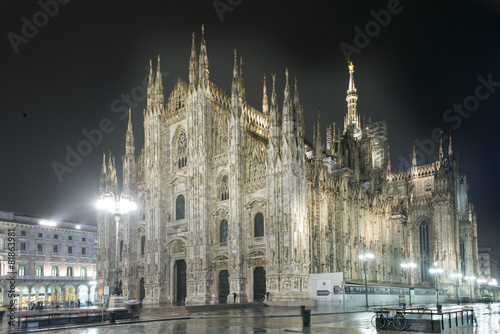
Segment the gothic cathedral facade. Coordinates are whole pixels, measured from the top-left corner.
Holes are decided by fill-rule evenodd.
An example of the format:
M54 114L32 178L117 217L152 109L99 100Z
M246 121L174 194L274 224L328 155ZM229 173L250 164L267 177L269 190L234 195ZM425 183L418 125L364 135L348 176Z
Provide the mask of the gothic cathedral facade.
M139 207L138 211L124 215L118 227L119 249L115 247L116 231L113 215L98 212L97 272L111 285L114 280L115 254L119 252L120 285L125 299L140 299L149 304L170 303L207 304L212 300L242 303L267 298L272 301L293 301L310 299L307 286L310 273L344 272L345 282L363 282L363 264L357 257L368 249L378 260L367 263L367 282L399 285L408 281L408 273L402 271L400 264L410 258L420 269L412 271L412 281L418 286L433 286L429 268L435 265L445 269L439 285L452 293L456 281L448 274L460 271L464 276L477 274L477 224L473 207L468 198L467 181L461 162L455 159L451 136L446 156L441 142L438 161L418 166L414 147L412 167L401 171L391 170L386 122L361 123L357 108L358 95L354 83L354 66L349 64L350 77L347 94L347 114L344 119L344 129L327 126L326 139L322 139L319 109L312 144L305 137L304 109L299 100L297 78L292 88L286 70L283 100L280 108L274 75L269 99L264 75L262 110L257 110L246 103L242 61L235 52L231 92L227 93L210 81L206 42L202 31L200 52L196 51L194 33L189 65L189 83L179 79L166 102L158 58L156 78L151 65L147 90L147 106L144 112L144 147L136 157L131 119L126 134L122 192L133 196ZM111 155L103 160L100 188L101 193L118 192L115 160Z

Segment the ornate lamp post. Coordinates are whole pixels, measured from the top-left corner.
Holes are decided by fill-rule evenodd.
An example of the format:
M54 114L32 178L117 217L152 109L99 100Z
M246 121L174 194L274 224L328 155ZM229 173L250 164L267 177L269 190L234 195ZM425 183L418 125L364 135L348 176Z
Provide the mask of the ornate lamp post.
M367 281L367 276L366 261L369 259L373 259L375 258L374 254L366 252L366 245L363 245L363 254L361 254L359 255L359 259L363 260L364 267L365 285L365 291L366 303L365 307L368 308L368 300Z
M411 297L411 269L416 267L416 264L410 261L410 259L407 259L407 261L401 264L401 267L404 268L408 268L409 273L408 274L408 279L409 297L409 306L412 306Z
M115 196L112 192L108 192L101 195L96 205L99 210L103 210L113 214L115 219L116 227L116 256L115 279L115 284L113 294L117 296L120 295L119 280L119 272L118 268L119 264L119 222L122 215L137 209L137 204L133 201L133 197L122 193L120 196Z
M459 281L462 276L462 274L460 273L456 273L451 275L452 277L456 278L456 289L457 301L457 305L460 305L460 301L459 286Z
M434 265L435 267L432 268L428 271L432 274L436 276L436 289L437 295L436 293L437 298L437 302L436 306L438 311L440 311L441 304L440 306L439 303L439 296L438 279L440 274L443 273L443 269L441 268L436 267L436 262Z
M470 302L472 302L472 281L473 283L476 279L476 277L474 276L466 276L465 279L469 282L470 292Z

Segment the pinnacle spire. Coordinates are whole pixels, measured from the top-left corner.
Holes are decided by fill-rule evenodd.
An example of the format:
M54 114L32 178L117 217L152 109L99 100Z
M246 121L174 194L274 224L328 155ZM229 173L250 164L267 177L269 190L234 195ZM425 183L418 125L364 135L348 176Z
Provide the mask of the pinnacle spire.
M320 110L319 106L317 112L316 132L316 138L315 142L316 148L316 156L318 160L322 160L323 148L322 138L321 133L320 111Z
M450 127L449 132L449 140L448 155L450 160L452 159L454 152L453 154L453 149L452 134L452 130Z
M149 65L149 69L150 67L149 74L149 79L147 89L147 106L149 109L152 105L155 99L154 92L154 83L153 70L152 61L150 58Z
M245 100L245 88L243 72L243 61L241 55L240 57L240 92L242 100Z
M208 61L206 46L205 39L204 25L202 25L202 33L200 50L199 59L199 84L203 87L208 87L209 78Z
M239 103L240 82L238 64L237 52L235 48L234 52L234 56L233 75L231 91L231 97L233 106L237 106Z
M354 84L354 79L353 75L354 71L354 67L353 63L349 60L348 65L350 77L346 100L348 109L347 115L344 119L344 132L355 138L359 138L361 134L360 119L357 110L357 99L358 101L357 91Z
M129 117L127 130L126 137L126 154L128 154L135 155L135 148L133 131L132 126L131 114L131 110L129 107Z
M263 80L263 98L262 105L263 103L262 110L263 114L268 114L269 112L269 108L267 92L266 81L266 77L264 73Z
M391 172L391 166L390 149L390 145L388 145L387 148L387 160L388 158L387 167L387 173L390 174Z
M444 159L443 144L443 133L441 129L440 135L440 139L439 154L439 160L441 163Z
M294 131L294 123L292 112L293 114L293 106L290 96L289 73L287 67L285 71L286 80L284 92L283 111L283 119L282 129L285 134L291 135Z
M412 162L412 166L417 166L417 159L415 143L415 138L413 141L413 147Z
M192 42L190 59L189 64L189 83L192 88L197 85L198 77L197 58L196 53L195 38L195 34L193 31L192 36Z
M278 106L276 90L276 75L272 73L272 86L271 103L270 114L269 129L270 141L273 147L276 148L278 147L279 139L279 119Z
M297 76L295 76L294 81L294 106L297 111L299 108L299 103L300 105L299 99L298 82Z
M106 166L106 161L105 152L103 152L103 161L102 165L101 176L106 175L107 171Z
M284 100L287 102L290 96L289 75L288 68L286 68L285 71L286 80L284 94Z
M155 88L156 102L160 105L158 106L162 107L164 103L164 97L163 95L164 91L164 87L162 81L162 77L160 65L160 55L158 55L157 71L156 75Z

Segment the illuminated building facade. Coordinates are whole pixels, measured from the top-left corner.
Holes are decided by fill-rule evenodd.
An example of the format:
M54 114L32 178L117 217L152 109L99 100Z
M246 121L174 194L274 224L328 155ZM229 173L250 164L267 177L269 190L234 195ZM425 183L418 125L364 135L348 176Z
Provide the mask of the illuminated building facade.
M27 308L30 302L44 302L45 307L59 303L72 306L79 298L83 306L88 301L94 301L96 253L97 240L96 226L80 225L68 222L55 222L12 212L0 211L0 304L9 304L8 291L10 287L9 279L11 275L8 263L9 244L8 235L9 230L15 230L14 235L16 271L15 283L16 291L16 304L18 308Z
M267 292L270 302L284 302L310 299L307 286L309 273L343 272L346 282L363 282L363 263L357 258L366 246L378 259L367 263L369 283L400 284L409 280L400 264L410 257L422 269L412 271L412 283L427 288L434 282L427 270L435 263L447 272L477 273L477 230L475 213L467 197L467 185L461 164L456 161L451 142L446 156L441 145L438 161L417 167L415 153L411 168L402 172L390 168L387 126L384 122L362 124L357 109L357 92L354 82L354 66L350 63L346 113L343 130L330 124L323 142L319 110L311 144L305 138L304 108L300 103L297 79L291 85L287 69L281 107L276 89L276 75L272 76L271 95L264 76L262 107L259 111L246 102L242 60L235 53L231 93L224 91L209 80L208 58L204 34L202 33L200 52L196 50L194 33L189 66L189 81L179 79L165 102L159 59L155 78L151 65L144 118L145 143L139 155L135 154L134 137L130 118L126 138L126 153L123 159L123 192L133 196L139 204L140 212L124 215L119 227L121 284L125 298L139 298L146 303L170 303L205 304L214 299L219 302L232 301L235 292L237 302L260 300ZM112 283L115 258L115 227L112 215L99 212L98 274ZM118 186L114 157L103 158L100 193L117 192ZM440 286L453 293L454 279L441 277Z

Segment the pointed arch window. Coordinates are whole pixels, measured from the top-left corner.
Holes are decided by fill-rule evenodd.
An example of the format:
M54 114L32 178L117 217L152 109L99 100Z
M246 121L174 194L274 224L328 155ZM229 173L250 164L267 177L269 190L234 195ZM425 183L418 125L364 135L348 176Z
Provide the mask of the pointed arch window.
M260 237L264 236L264 218L263 214L259 212L259 213L256 214L254 220L254 236L256 237Z
M81 267L83 268L80 268L80 277L87 277L87 272L85 267Z
M18 275L21 276L25 276L25 265L19 265L18 270Z
M186 137L185 132L181 132L178 139L177 146L178 167L179 169L185 167L187 164L187 141Z
M185 217L185 199L183 195L182 194L178 196L176 200L176 220L184 219Z
M218 198L220 201L224 201L229 199L229 182L228 177L227 175L223 175L220 179L218 189Z
M144 235L141 238L140 251L140 255L145 255L145 245L146 239Z
M429 226L428 222L423 222L419 228L420 251L421 263L421 281L430 281L429 273L430 265L430 256L429 233Z
M228 240L228 223L225 219L221 221L220 226L220 242L223 243L227 242Z
M67 275L65 276L69 277L72 277L73 275L73 268L70 266L68 266L67 269Z
M52 266L52 271L51 273L53 277L57 277L58 275L58 267L56 266Z

